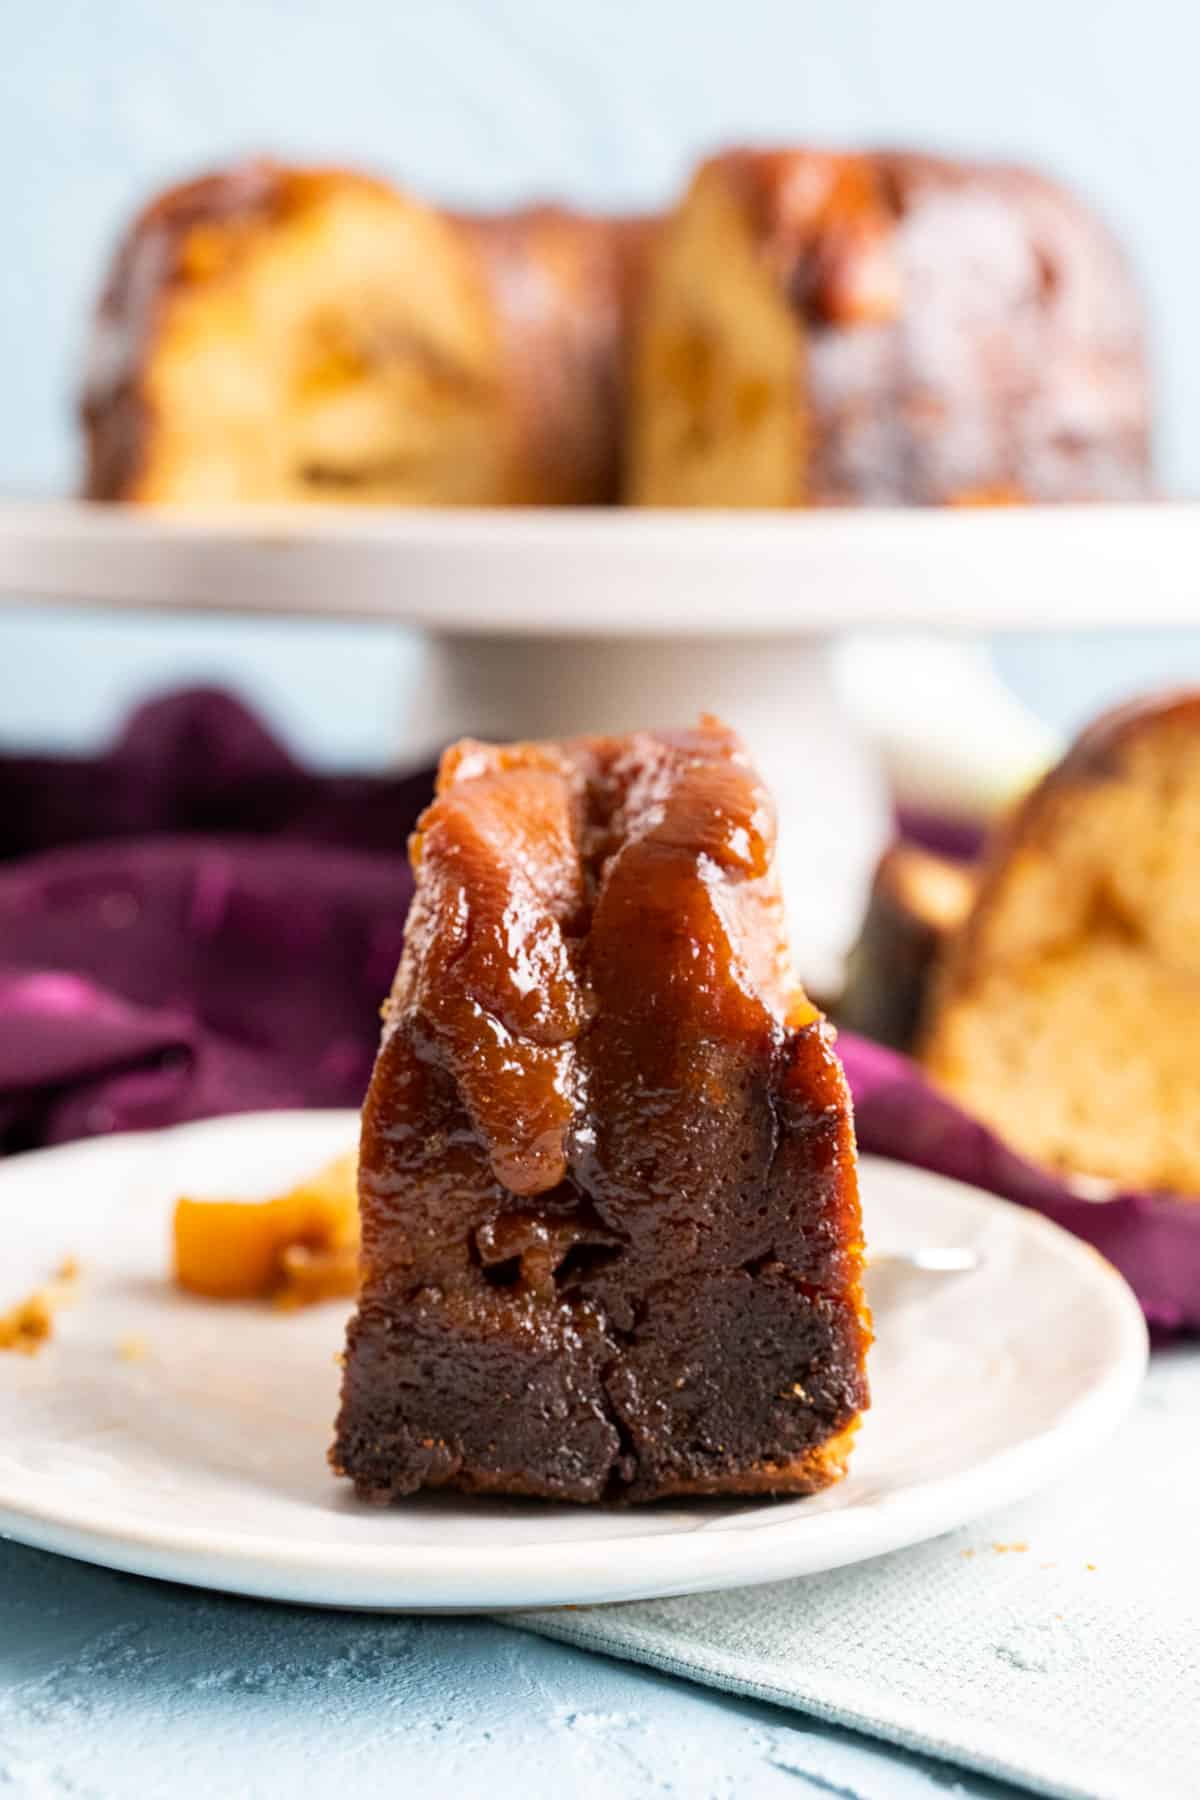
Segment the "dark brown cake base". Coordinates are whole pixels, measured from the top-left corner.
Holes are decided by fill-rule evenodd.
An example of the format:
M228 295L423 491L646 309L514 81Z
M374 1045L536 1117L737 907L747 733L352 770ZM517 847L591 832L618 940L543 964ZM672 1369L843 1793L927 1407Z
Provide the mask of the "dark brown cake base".
M848 1430L867 1398L860 1368L861 1323L847 1304L810 1294L778 1263L758 1270L682 1278L647 1297L637 1330L618 1335L600 1308L569 1299L550 1305L502 1293L452 1300L422 1294L396 1306L366 1305L355 1321L349 1338L350 1366L335 1460L353 1473L359 1497L379 1503L437 1485L577 1501L720 1493L751 1469L756 1490L801 1493L824 1487L841 1469L845 1443L831 1451L831 1440ZM723 1346L719 1363L711 1356L714 1340Z

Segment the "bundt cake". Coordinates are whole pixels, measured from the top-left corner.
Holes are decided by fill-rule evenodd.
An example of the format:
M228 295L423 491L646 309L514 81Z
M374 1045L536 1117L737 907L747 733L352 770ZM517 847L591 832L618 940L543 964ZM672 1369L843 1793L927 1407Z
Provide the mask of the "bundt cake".
M636 328L630 418L629 499L640 504L778 507L856 503L892 504L1125 499L1145 496L1150 478L1148 386L1139 303L1120 253L1101 225L1073 197L1030 171L901 153L843 154L792 149L726 152L703 164L662 232Z
M920 1058L935 1081L1028 1158L1054 1169L1131 1186L1200 1196L1200 691L1135 704L1100 718L1023 804L987 856L977 901L951 946L934 990L921 1038Z
M478 218L438 212L382 182L335 169L301 169L256 161L169 191L142 212L119 250L96 319L83 403L87 443L86 493L94 498L189 504L309 500L431 504L574 503L612 500L619 486L624 320L649 228L643 221L609 221L544 206L504 217Z
M578 1501L751 1492L808 1493L839 1477L867 1394L861 1236L850 1101L826 1024L795 983L784 944L769 801L735 737L708 720L694 731L502 746L462 742L443 757L436 796L411 844L417 891L363 1118L359 1179L363 1253L361 1298L349 1334L333 1464L376 1502L432 1485Z

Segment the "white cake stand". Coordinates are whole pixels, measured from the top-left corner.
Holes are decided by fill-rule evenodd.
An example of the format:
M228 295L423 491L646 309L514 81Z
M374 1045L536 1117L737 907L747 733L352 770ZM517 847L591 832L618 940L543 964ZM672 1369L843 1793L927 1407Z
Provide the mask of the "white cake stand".
M1049 746L964 654L932 657L913 645L911 633L966 636L985 631L1193 625L1200 620L1200 505L771 514L619 511L378 511L256 508L203 516L65 501L0 500L0 597L19 602L388 619L422 633L425 663L399 754L423 757L460 733L537 736L688 722L707 710L743 731L778 800L784 884L803 973L820 988L832 981L856 927L868 874L888 829L889 801L881 766L835 675L832 647L849 632L908 636L870 666L868 717L887 734L888 670L894 670L898 714L930 720L931 765L985 794L1045 758Z

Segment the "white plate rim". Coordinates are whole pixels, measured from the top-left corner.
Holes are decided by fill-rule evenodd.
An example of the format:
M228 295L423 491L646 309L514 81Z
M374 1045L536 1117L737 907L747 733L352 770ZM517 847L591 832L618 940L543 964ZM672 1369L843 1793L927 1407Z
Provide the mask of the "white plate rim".
M917 1483L879 1503L821 1513L819 1532L794 1519L772 1530L768 1518L747 1528L699 1511L692 1530L571 1541L560 1548L571 1564L568 1599L561 1572L547 1576L542 1547L506 1545L488 1561L476 1548L331 1545L298 1539L268 1546L260 1536L166 1524L152 1532L111 1506L101 1513L60 1503L30 1512L0 1491L0 1537L130 1573L291 1603L382 1611L517 1610L545 1605L584 1605L746 1586L832 1569L925 1541L1027 1496L1066 1471L1113 1433L1136 1399L1148 1356L1148 1335L1138 1303L1122 1277L1091 1248L1036 1213L947 1178L864 1155L864 1170L883 1165L891 1178L933 1183L972 1204L998 1208L1018 1217L1019 1227L1071 1267L1106 1312L1112 1336L1102 1372L1050 1427L962 1469ZM166 1137L296 1119L353 1129L353 1112L238 1114L147 1133L129 1133L28 1153L0 1164L0 1178L16 1165L152 1149ZM691 1546L698 1536L706 1544L702 1567Z

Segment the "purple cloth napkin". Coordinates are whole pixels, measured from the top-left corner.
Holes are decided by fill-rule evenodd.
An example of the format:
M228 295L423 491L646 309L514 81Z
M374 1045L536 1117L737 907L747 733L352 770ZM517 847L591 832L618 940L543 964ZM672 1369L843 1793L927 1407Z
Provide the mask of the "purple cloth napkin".
M320 777L300 768L241 705L221 694L198 691L142 708L111 752L95 760L0 757L0 951L0 1148L11 1150L109 1131L154 1126L227 1111L303 1105L357 1105L362 1098L377 1042L380 1004L394 975L411 888L405 841L431 788L431 775L370 778Z
M366 778L317 775L300 767L243 707L226 695L195 691L141 708L109 754L93 759L0 757L0 1151L245 1109L360 1103L379 1036L379 1007L394 974L411 890L405 842L431 790L431 774ZM1124 1272L1157 1326L1200 1328L1200 1204L1135 1194L1100 1203L1084 1200L1024 1161L930 1086L907 1058L845 1032L839 1043L855 1099L862 1148L952 1175L1033 1207L1094 1244Z
M0 755L0 861L53 849L111 840L197 833L241 838L279 838L405 857L405 838L432 792L432 772L369 777L316 774L300 765L241 703L222 691L197 689L154 700L137 709L110 751L96 758Z

